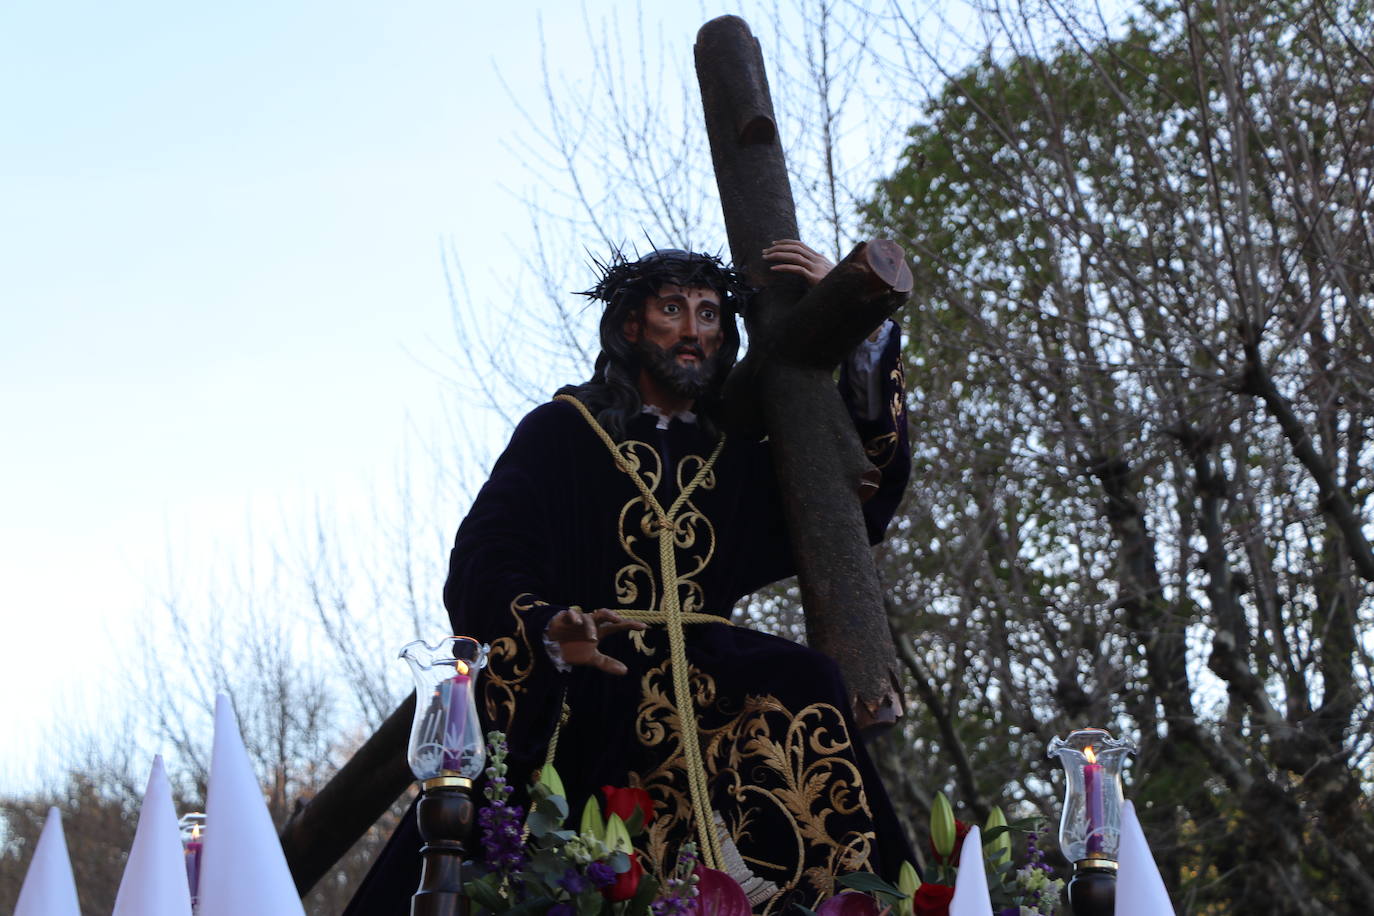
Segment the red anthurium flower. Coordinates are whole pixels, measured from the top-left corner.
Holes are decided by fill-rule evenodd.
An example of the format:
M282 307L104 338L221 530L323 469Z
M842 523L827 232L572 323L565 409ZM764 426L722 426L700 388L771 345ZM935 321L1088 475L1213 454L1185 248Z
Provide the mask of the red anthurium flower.
M698 864L694 871L698 881L696 897L690 901L688 916L751 916L751 909L747 896L738 883L725 872L714 870Z
M947 861L934 849L933 840L931 844L931 851L937 863L958 866L964 841L972 825L956 819L955 824L955 844L951 855Z
M954 887L946 885L927 883L920 884L913 897L913 910L914 916L948 916L950 903L954 893Z
M623 821L628 822L637 808L642 812L644 825L651 823L654 816L653 804L648 792L641 788L636 787L616 788L608 785L601 787L607 802L607 815L613 813L619 815Z
M611 902L617 902L632 899L637 891L643 875L643 871L638 852L630 853L630 866L628 870L617 875L616 881L602 890L603 896Z
M851 891L846 891L824 901L816 910L816 916L879 916L880 909L875 899L868 894Z

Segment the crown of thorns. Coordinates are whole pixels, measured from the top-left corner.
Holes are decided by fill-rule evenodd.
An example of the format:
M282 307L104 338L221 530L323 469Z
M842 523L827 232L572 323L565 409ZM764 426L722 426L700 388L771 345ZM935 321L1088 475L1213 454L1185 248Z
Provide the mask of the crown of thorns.
M595 258L592 265L600 275L599 283L579 294L614 306L627 295L640 298L657 293L663 285L672 284L684 287L707 287L715 290L736 312L745 300L748 288L740 274L724 264L718 256L679 249L657 249L632 261L617 249L605 262Z

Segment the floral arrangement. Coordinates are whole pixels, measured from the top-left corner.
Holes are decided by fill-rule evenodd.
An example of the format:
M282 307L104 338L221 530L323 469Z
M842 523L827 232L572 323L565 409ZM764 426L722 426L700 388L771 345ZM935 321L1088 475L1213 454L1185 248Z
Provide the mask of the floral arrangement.
M593 797L584 805L577 830L566 827L569 812L562 781L552 766L545 766L530 789L530 812L510 803L513 789L506 780L506 742L502 732L488 734L487 804L479 814L483 858L466 866L472 878L463 885L479 916L697 916L751 916L745 891L726 874L698 864L693 843L684 844L673 872L660 880L644 870L632 841L654 818L649 794L640 788L602 787L606 809ZM895 886L870 873L858 873L838 879L845 890L812 911L798 904L803 916L948 916L963 845L970 825L956 819L947 798L940 793L932 810L929 841L935 864L924 883L911 863L903 864ZM982 833L993 916L1055 916L1062 887L1037 845L1038 834L1033 819L1008 824L1002 810L994 808ZM1026 831L1028 863L1018 869L1012 862L1011 832Z
M603 787L607 809L604 815L595 796L584 806L577 831L565 827L569 812L561 780L553 766L544 766L531 790L529 814L509 802L513 789L506 780L506 742L502 732L488 734L489 761L485 794L488 803L478 815L484 859L469 866L479 875L464 883L464 891L482 914L547 914L551 916L683 916L692 911L703 892L715 903L720 916L747 916L749 908L743 893L727 876L698 866L694 845L684 844L674 871L661 882L645 872L631 841L654 817L649 795L643 789Z
M994 807L980 833L991 901L996 916L1052 916L1057 912L1064 881L1056 879L1038 844L1039 824L1035 818L1009 823L1000 807ZM955 818L947 797L941 791L932 807L930 827L930 846L934 861L928 881L920 882L912 865L904 865L898 881L898 890L908 898L895 907L899 916L948 916L963 847L970 825ZM1015 830L1027 833L1027 863L1018 868L1013 861L1011 835Z
M806 916L949 916L962 850L970 825L955 818L948 799L940 792L932 809L929 844L935 862L926 881L921 880L913 863L903 864L895 886L870 873L851 874L837 881L849 891L825 901L814 912L806 910ZM1009 824L1000 808L993 809L981 834L992 916L1055 916L1064 882L1056 878L1037 845L1038 827L1035 818ZM1023 830L1027 835L1027 864L1018 869L1012 862L1011 833Z

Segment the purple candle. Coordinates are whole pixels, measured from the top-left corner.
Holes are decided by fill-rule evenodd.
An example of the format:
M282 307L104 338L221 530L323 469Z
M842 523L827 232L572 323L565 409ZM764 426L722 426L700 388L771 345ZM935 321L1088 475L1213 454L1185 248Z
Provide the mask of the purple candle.
M1085 755L1089 761L1083 769L1087 824L1086 854L1091 855L1102 854L1104 841L1103 832L1106 820L1102 785L1103 765L1097 763L1094 749L1090 746L1085 749Z
M192 828L192 837L185 842L184 847L185 864L191 901L194 906L198 901L198 890L203 842L200 839L200 827L197 825Z
M447 713L444 742L445 750L442 767L446 771L462 772L462 750L467 746L466 733L471 726L468 713L471 676L466 673L467 667L462 661L457 661L458 673L442 685L442 700Z

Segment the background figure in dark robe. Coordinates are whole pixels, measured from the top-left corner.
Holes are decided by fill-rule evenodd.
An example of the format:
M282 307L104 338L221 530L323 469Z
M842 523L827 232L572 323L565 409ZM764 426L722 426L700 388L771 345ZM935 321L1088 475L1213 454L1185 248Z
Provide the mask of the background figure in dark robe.
M670 868L683 841L711 842L722 867L744 886L757 913L781 913L795 901L811 907L835 893L834 877L867 869L894 881L901 862L914 858L854 727L841 675L829 658L804 646L729 623L733 608L745 595L794 572L768 443L739 435L723 436L718 419L720 389L740 347L735 315L748 296L737 275L711 256L662 249L633 262L614 256L590 296L606 303L600 327L602 348L592 380L566 389L523 419L458 531L444 594L454 631L492 645L477 699L484 726L507 732L511 783L524 787L556 741L555 761L574 813L603 786L640 786L652 797L655 817L639 843L645 867L658 874ZM896 327L889 321L861 346L841 372L841 392L881 479L864 510L871 542L881 539L910 473ZM406 912L390 896L417 886L419 839L409 816L356 896L350 913ZM784 240L764 252L774 267L818 282L832 265L801 242ZM687 679L676 690L665 613L683 615ZM705 775L708 827L688 781L692 768ZM677 700L689 692L696 733L684 736ZM391 860L408 854L414 863L407 875ZM661 551L659 530L670 529L671 551Z

